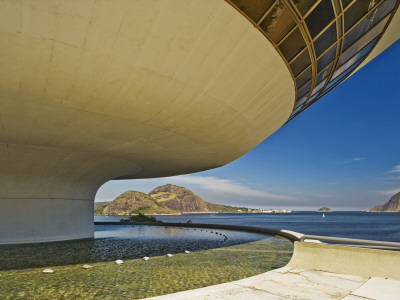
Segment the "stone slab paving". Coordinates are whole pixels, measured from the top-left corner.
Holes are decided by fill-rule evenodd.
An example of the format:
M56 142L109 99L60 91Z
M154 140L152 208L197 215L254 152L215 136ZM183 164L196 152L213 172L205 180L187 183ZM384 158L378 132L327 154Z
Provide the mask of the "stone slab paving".
M227 299L270 299L274 300L289 299L307 300L318 299L336 299L355 300L368 299L387 300L400 299L400 280L395 280L375 277L369 278L311 270L284 267L275 270L241 280L218 285L161 296L149 298L155 300L181 300L185 299L196 300Z

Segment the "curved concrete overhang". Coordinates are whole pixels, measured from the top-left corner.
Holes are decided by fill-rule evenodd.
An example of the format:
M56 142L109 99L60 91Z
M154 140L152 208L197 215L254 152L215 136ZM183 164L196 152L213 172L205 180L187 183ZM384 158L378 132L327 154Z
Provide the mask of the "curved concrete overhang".
M93 235L93 199L98 188L106 181L117 178L139 178L175 175L199 171L222 166L243 155L283 125L293 110L295 98L295 85L286 64L271 43L237 11L225 1L206 0L64 1L1 1L0 6L0 179L0 243L42 241L89 237Z

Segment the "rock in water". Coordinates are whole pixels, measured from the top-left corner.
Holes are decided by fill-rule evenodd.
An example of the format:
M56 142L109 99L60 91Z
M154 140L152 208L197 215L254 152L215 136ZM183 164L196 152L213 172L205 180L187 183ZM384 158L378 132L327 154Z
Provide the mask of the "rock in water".
M94 268L90 265L87 264L83 265L83 269L89 269Z
M44 268L43 273L54 273L54 270L52 269L45 269Z

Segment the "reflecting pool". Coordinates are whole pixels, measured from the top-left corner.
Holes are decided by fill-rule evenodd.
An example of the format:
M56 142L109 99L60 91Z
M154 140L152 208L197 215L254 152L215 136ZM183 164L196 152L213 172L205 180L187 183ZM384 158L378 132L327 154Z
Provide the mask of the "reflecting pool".
M137 299L208 286L251 276L286 265L292 254L293 248L292 243L285 239L267 235L226 230L154 226L140 226L96 225L95 230L95 239L91 240L33 244L0 246L0 299L41 299L66 298ZM55 271L51 274L43 274L43 268L50 268ZM114 264L116 259L125 260L123 265ZM83 264L90 264L94 268L82 269ZM149 261L142 260L143 256L151 257ZM166 257L167 252L175 255L170 258ZM192 252L185 255L184 250Z

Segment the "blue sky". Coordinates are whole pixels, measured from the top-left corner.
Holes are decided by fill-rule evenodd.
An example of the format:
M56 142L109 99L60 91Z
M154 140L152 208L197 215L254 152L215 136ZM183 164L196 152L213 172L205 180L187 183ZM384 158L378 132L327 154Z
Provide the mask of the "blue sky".
M96 201L110 201L120 194L128 190L135 190L147 193L159 185L171 183L189 188L205 200L215 203L269 209L314 210L322 206L327 206L337 210L360 210L385 202L395 193L400 190L400 40L308 109L248 153L230 164L220 168L194 174L166 178L114 181L104 184L99 190L96 196Z

